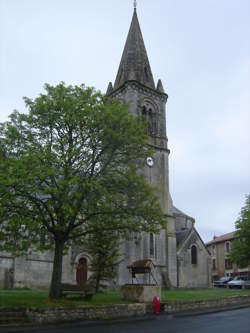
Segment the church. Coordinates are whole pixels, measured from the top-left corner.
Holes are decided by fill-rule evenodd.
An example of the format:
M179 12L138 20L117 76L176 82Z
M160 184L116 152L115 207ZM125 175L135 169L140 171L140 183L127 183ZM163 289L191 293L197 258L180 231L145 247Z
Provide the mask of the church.
M120 250L125 259L119 266L117 270L117 280L114 286L119 286L131 282L131 276L127 268L134 261L146 259L152 260L154 268L154 276L158 285L184 288L207 287L211 286L211 262L210 255L195 227L195 220L178 209L173 204L169 189L169 154L168 141L166 129L166 107L168 96L160 79L155 84L138 19L136 7L134 10L133 17L114 84L108 83L107 96L129 103L131 112L134 116L141 115L148 123L148 144L154 148L154 155L147 157L143 171L148 182L158 189L157 195L162 209L168 222L166 228L156 235L144 233L140 235L132 233L130 239L121 243ZM53 261L52 253L45 253L41 254L30 250L26 257L13 258L9 253L0 253L0 288L25 287L48 288L50 283ZM84 266L86 271L91 258L84 250L73 246L63 260L63 271L62 282L76 284L76 273L78 265ZM88 278L92 273L87 271Z

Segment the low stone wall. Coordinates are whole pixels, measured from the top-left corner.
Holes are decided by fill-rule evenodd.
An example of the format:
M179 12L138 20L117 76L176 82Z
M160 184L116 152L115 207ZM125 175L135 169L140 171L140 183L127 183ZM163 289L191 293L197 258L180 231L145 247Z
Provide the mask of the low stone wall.
M234 297L230 297L210 300L196 301L174 301L164 302L164 312L169 313L187 312L199 310L211 309L224 308L232 306L250 305L250 296L232 296Z
M103 306L90 307L74 308L66 308L44 309L34 310L30 309L26 312L30 322L38 324L47 324L61 322L69 322L73 321L107 319L122 318L138 316L142 316L146 314L146 304L139 304L122 304Z
M22 317L20 323L17 319L17 315L20 311L8 309L4 309L0 310L0 314L4 317L6 317L6 312L9 312L12 319L11 322L13 325L13 313L15 318L15 325L22 324L24 318L26 323L42 325L47 324L64 323L68 322L89 320L101 320L142 316L153 313L153 308L152 303L137 303L133 304L122 304L102 306L85 307L75 308L65 308L43 309L23 309ZM201 301L171 301L162 303L162 311L166 313L172 313L189 312L201 310L229 308L235 306L250 306L250 296L236 296L221 299ZM10 320L6 320L6 324L10 324Z

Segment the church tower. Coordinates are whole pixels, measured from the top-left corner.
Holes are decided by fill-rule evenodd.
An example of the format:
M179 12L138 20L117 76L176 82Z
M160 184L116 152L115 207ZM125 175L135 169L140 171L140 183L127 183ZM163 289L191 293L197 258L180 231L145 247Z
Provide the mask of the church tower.
M166 105L168 97L164 90L161 80L158 81L157 86L155 84L137 16L137 12L135 7L131 24L124 49L116 78L114 85L110 82L107 91L107 95L129 103L131 112L135 115L141 115L148 123L148 144L153 147L155 152L153 156L149 156L145 162L145 166L143 171L148 182L153 186L157 188L157 193L159 201L168 221L168 225L167 230L163 230L159 235L143 235L140 246L130 244L124 247L124 251L130 255L127 263L137 260L151 258L158 268L158 279L161 284L167 275L172 284L176 286L176 245L174 220L172 214L171 199L169 193L169 174L168 157L170 152L168 148L168 142L166 130ZM125 283L129 281L120 281Z

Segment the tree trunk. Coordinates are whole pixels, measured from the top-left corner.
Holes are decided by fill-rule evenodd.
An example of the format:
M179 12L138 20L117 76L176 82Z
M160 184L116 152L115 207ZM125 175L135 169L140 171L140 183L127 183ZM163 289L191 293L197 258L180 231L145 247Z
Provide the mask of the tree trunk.
M50 287L49 298L53 299L57 299L61 297L61 284L62 270L63 252L64 246L64 242L59 240L58 239L55 243L55 249L54 256L53 269L51 283Z
M96 294L99 290L100 286L100 274L97 274L96 281L95 290Z

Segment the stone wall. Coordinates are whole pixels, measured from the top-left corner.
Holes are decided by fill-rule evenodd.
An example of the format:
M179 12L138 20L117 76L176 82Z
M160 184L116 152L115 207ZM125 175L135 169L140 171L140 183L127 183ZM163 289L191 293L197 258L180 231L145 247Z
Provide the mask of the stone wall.
M41 253L34 251L29 251L29 255L14 258L10 256L10 254L4 252L0 253L0 289L22 288L23 287L48 289L50 285L51 278L53 265L53 253L49 252ZM76 280L76 264L71 261L71 255L69 250L68 254L63 257L63 262L62 283L70 283L74 284Z
M103 306L98 306L74 308L35 309L22 309L18 310L0 309L0 316L6 318L6 324L10 322L7 314L9 311L12 319L14 314L16 324L30 323L42 325L47 324L63 323L77 321L102 320L135 317L153 313L153 308L152 303L136 303L132 304L122 304ZM233 307L250 306L250 296L236 296L216 300L196 301L171 301L163 303L161 307L164 312L170 314L183 312L183 313L187 312L191 313L196 311L217 310L225 308L229 309Z
M123 318L137 316L142 316L146 314L146 304L119 304L117 305L102 306L94 307L72 308L73 309L65 308L61 308L37 310L27 310L26 314L28 317L30 322L38 324L43 324L58 323L75 321L88 320L108 319L119 318Z
M164 312L169 313L187 312L194 311L198 310L197 311L209 309L213 309L224 308L234 306L249 305L250 307L250 296L233 296L235 297L230 297L211 300L191 301L171 301L164 303Z
M167 227L167 247L166 249L167 253L168 273L169 279L171 283L172 286L175 287L177 286L177 261L176 254L177 256L176 249L176 244L175 221L174 217L168 216L167 219L168 222Z
M155 296L161 299L161 287L157 285L143 285L131 284L129 285L125 285L120 288L121 299L123 300L139 302L140 303L152 303Z

